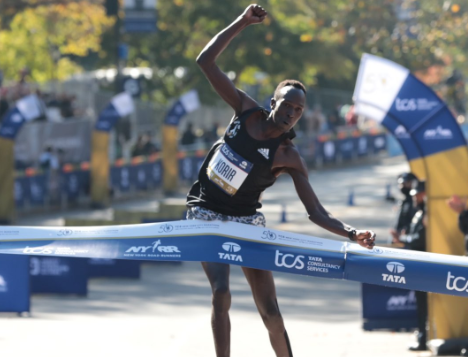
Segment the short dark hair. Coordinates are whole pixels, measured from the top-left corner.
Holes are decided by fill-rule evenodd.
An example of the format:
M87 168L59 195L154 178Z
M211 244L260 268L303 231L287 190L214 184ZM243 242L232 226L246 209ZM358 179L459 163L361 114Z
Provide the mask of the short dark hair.
M274 98L275 100L278 96L281 89L285 87L290 86L294 87L294 88L302 90L304 93L305 94L307 93L306 89L304 85L304 84L299 81L291 79L287 79L279 83L274 93Z

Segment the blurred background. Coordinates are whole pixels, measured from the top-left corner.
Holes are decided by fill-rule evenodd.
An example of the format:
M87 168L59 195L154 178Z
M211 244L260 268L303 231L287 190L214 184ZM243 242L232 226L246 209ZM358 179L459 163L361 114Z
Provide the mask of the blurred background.
M41 98L42 114L23 127L15 141L16 197L19 210L69 203L77 199L84 200L89 190L87 169L91 151L91 130L99 115L114 94L126 91L134 97L135 111L118 122L111 132L109 154L111 166L124 166L136 157L153 155L155 161L162 147L162 126L168 111L180 95L195 88L200 99L200 106L181 120L178 132L180 157L201 156L223 132L233 113L216 95L195 63L196 56L213 36L243 11L249 1L226 1L221 5L216 1L119 1L115 0L90 1L46 0L26 1L0 0L0 39L0 121L18 99L32 93ZM448 104L460 124L465 122L466 100L465 87L468 11L466 2L429 0L329 1L300 0L294 1L269 0L262 4L270 13L265 23L243 32L232 43L227 54L219 58L219 65L239 87L267 107L276 84L284 78L298 78L308 87L307 108L298 126L298 147L311 166L327 159L320 155L319 143L339 138L356 137L380 131L372 121L353 113L352 94L361 55L365 52L384 57L405 66L436 91ZM37 185L24 183L26 178L38 175L50 168L66 172L80 172L46 187L38 177ZM194 158L181 163L181 179L191 181L196 175L196 162ZM140 186L158 186L157 177L154 182ZM111 188L119 192L116 178ZM136 184L132 182L128 190L134 191Z

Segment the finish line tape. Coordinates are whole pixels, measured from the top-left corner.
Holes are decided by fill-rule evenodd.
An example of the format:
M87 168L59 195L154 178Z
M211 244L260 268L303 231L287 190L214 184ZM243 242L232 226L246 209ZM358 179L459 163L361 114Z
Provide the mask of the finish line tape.
M366 283L468 297L468 258L464 257L379 247L369 250L354 243L324 239L298 234L231 222L190 220L132 225L88 227L0 227L0 254L11 254L140 260L163 261L201 261L225 263L260 269L326 278L345 279Z

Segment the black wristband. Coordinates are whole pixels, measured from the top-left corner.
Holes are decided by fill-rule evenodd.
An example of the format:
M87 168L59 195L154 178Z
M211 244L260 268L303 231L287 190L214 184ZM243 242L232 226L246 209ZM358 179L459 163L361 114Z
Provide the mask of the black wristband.
M348 231L348 237L351 241L355 241L356 230L354 229L352 229Z

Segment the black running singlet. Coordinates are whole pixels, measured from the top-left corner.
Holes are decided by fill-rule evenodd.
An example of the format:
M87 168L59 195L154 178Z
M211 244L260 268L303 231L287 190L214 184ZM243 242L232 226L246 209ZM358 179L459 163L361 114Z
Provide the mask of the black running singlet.
M246 216L255 214L257 209L261 207L259 200L261 193L267 188L274 184L276 177L271 173L274 156L281 142L288 138L292 139L296 135L292 129L276 138L265 140L256 140L247 133L246 121L255 111L261 111L266 119L269 114L264 108L258 107L247 110L232 120L223 137L213 145L201 167L198 178L192 187L187 197L187 206L201 206L222 214L237 216Z

